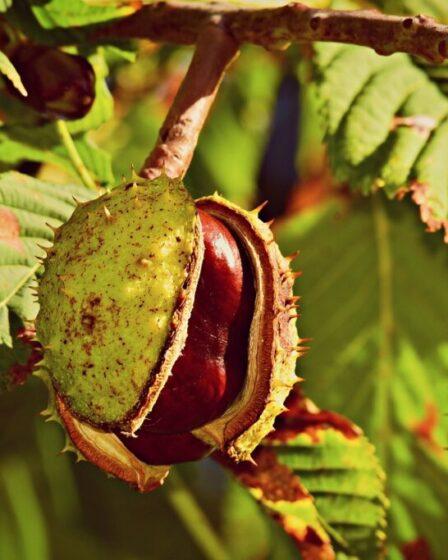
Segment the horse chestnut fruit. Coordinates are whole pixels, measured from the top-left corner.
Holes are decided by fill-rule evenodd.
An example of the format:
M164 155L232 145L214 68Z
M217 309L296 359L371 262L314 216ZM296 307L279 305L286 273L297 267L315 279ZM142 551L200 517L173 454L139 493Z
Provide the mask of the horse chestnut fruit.
M216 195L193 201L180 182L163 176L151 182L141 179L122 185L95 200L79 205L68 222L55 232L55 245L49 249L39 293L41 307L36 323L38 337L44 348L42 368L54 394L56 410L77 450L88 460L145 491L161 483L172 463L197 459L217 448L236 461L249 459L252 451L272 428L275 419L284 409L284 402L297 378L293 372L298 353L292 290L294 276L289 269L289 260L281 256L268 225L258 220L257 211L247 212Z

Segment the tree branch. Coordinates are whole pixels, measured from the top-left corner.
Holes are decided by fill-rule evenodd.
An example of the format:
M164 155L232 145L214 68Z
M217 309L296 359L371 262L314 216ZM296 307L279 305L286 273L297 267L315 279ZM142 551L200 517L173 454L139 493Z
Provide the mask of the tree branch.
M448 26L440 24L425 16L405 17L384 15L374 10L350 11L322 10L311 8L299 3L293 3L276 8L264 9L226 9L218 4L209 4L202 6L158 3L145 6L132 15L116 22L96 29L92 35L92 39L99 40L110 38L145 38L158 42L169 42L181 44L194 44L212 16L219 16L223 27L239 42L255 43L269 49L285 48L290 42L304 42L325 41L346 43L370 47L384 55L400 52L420 56L432 62L441 62L448 57Z
M225 71L231 62L236 58L238 51L238 44L223 28L215 24L208 24L199 36L196 49L187 73L164 122L160 130L157 143L145 162L140 173L144 177L152 179L164 172L171 178L184 176L190 164L199 135L216 95Z
M310 8L299 3L293 3L278 8L237 10L225 9L217 4L208 4L201 6L158 3L145 6L130 16L108 25L95 28L90 39L98 41L121 38L144 38L181 44L196 44L196 50L187 73L159 133L157 143L142 167L140 174L149 179L157 178L163 171L171 178L184 176L190 164L199 135L209 112L226 69L237 55L239 44L245 42L257 44L269 49L282 49L293 41L305 43L320 41L340 42L370 47L384 55L400 52L421 56L432 62L441 62L448 57L448 28L424 16L407 17L389 16L373 10L351 11L322 10Z

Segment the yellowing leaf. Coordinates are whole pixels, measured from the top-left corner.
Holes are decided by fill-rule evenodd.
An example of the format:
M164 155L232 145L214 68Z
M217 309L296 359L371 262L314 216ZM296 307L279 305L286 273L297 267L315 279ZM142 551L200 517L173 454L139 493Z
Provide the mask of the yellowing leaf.
M20 76L15 68L12 63L6 55L6 54L0 51L0 72L7 77L18 91L24 96L28 95Z

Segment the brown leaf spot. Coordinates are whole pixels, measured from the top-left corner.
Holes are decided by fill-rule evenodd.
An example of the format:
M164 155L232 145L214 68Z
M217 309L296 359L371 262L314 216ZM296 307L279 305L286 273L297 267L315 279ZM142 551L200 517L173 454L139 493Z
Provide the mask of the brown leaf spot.
M429 137L431 132L435 129L437 123L435 119L426 115L415 115L408 117L401 117L397 116L393 118L391 130L395 130L399 127L408 127L413 129L419 134L425 138Z
M30 346L31 349L27 357L27 362L14 364L10 368L8 374L9 382L11 386L16 386L23 385L31 374L35 366L42 358L42 348L39 342L35 341L35 332L33 328L26 328L20 330L17 335L17 338L23 343Z
M287 467L279 463L274 450L264 447L258 447L253 455L254 462L245 461L245 462L236 463L223 453L217 451L213 455L214 459L227 468L236 476L240 483L250 488L257 488L261 490L263 494L263 499L274 501L288 501L292 502L310 497L308 493L301 483L299 478Z
M302 500L313 501L312 497L302 485L299 477L292 472L287 466L280 463L273 448L259 446L253 454L254 463L247 462L235 463L226 454L219 452L214 452L213 458L230 470L241 484L249 488L257 490L256 498L268 508L269 513L291 538L304 560L335 560L335 554L327 534L323 530L321 535L315 528L304 524L297 524L296 516L271 509L272 503L284 501L293 503Z
M429 186L426 184L420 183L416 181L409 187L412 194L412 199L420 208L420 213L421 219L427 226L427 231L431 232L435 232L441 229L445 231L444 240L448 244L448 219L441 219L434 217L429 197Z
M433 558L428 542L423 538L421 537L413 541L403 544L401 549L403 556L405 560L432 560Z
M277 514L271 514L275 520L292 539L300 553L300 557L304 560L335 560L335 552L329 540L323 540L313 527L307 526L303 532L297 530L297 526L295 525L293 516Z
M311 437L313 441L317 443L320 439L320 431L328 429L333 429L341 433L348 439L355 439L361 435L361 430L344 417L336 413L318 409L310 400L305 398L299 390L295 389L290 394L285 404L289 409L278 417L275 424L275 431L270 434L267 438L268 440L285 441L296 438L300 434L305 433Z
M442 452L443 448L438 443L434 434L439 422L439 411L434 403L426 403L424 418L413 426L412 432L421 440L432 447L434 451Z
M316 531L311 527L307 527L305 535L297 545L303 559L304 560L335 560L335 553L331 544L331 543L323 541ZM293 535L289 533L291 537Z
M294 475L288 467L279 463L274 451L268 448L259 447L254 453L253 458L256 464L246 462L235 465L232 469L242 484L252 488L259 488L263 493L264 498L271 501L288 501L292 502L309 497L308 493L302 486L298 477Z
M3 241L15 250L16 250L24 254L25 250L22 240L20 238L20 224L18 218L13 212L6 208L0 208L0 241Z

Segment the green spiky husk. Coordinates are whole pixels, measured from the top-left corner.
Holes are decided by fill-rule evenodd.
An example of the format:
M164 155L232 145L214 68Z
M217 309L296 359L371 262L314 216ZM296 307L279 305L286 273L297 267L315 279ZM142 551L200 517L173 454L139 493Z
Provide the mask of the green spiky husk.
M154 181L135 179L92 201L78 206L69 221L56 232L54 246L49 250L39 291L40 311L36 323L37 333L45 351L43 367L47 369L59 396L77 418L104 429L119 429L134 432L141 424L157 398L185 342L188 321L181 318L190 314L202 259L202 235L194 203L181 182L163 176Z

